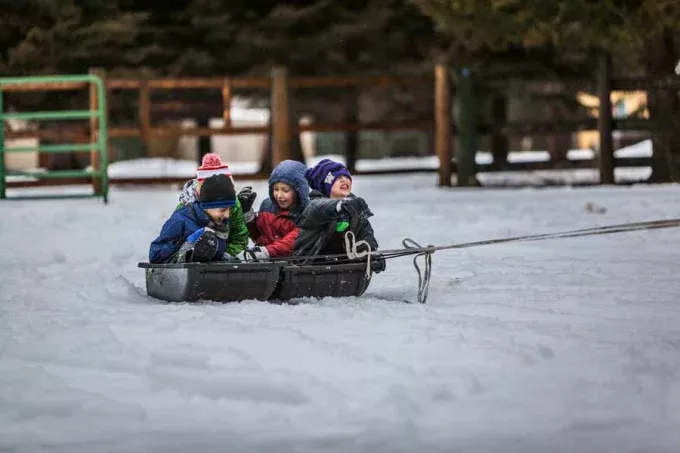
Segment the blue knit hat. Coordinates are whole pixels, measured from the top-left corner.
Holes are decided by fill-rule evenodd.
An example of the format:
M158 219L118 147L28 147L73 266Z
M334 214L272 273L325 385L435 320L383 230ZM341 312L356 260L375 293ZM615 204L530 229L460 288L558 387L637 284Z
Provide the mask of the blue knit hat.
M273 195L273 186L278 182L282 182L292 187L297 194L300 209L304 209L309 202L309 186L305 177L305 173L307 169L306 165L298 161L290 160L284 160L277 165L273 170L268 180L269 188L269 196L273 203L275 201Z
M322 193L327 197L330 197L331 188L339 176L346 176L351 180L352 178L350 173L344 165L338 162L327 159L323 159L314 166L305 172L305 177L309 183L309 187Z

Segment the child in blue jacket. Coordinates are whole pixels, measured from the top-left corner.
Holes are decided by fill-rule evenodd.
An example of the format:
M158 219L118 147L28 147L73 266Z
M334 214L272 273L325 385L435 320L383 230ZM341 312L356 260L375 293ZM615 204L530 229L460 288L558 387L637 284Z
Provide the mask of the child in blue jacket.
M206 262L223 259L229 239L229 223L230 209L236 205L236 195L232 180L227 175L219 174L207 178L203 184L198 201L194 201L175 211L162 227L160 234L150 245L149 256L149 263L190 262Z

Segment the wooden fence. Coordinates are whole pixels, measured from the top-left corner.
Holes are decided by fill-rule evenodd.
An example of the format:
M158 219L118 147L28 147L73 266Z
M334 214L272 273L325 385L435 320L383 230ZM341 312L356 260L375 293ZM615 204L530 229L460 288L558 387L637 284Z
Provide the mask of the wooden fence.
M104 79L107 93L118 90L137 90L139 123L134 127L113 127L109 129L109 137L139 137L147 144L156 137L171 135L200 136L250 134L271 134L273 166L290 156L292 135L302 132L352 132L370 130L409 130L432 131L434 135L434 152L439 157L438 185L451 186L451 173L458 171L459 185L465 185L468 178L478 171L498 170L494 165L475 165L474 150L462 154L458 149L454 156L453 136L464 134L488 134L497 136L564 133L588 130L599 130L599 158L571 163L575 167L599 168L601 183L613 184L615 166L650 165L650 159L614 159L612 134L614 130L651 130L656 127L653 122L643 119L630 119L616 120L612 118L610 95L612 90L641 90L651 85L675 89L680 87L680 78L652 80L636 79L612 79L609 59L602 59L598 72L594 77L573 82L596 88L600 102L598 117L574 122L555 122L511 123L501 117L488 124L474 124L473 130L464 130L459 126L465 123L461 117L455 125L452 116L452 103L456 95L460 96L453 84L454 78L448 65L438 64L432 74L408 76L310 77L290 77L285 68L274 68L270 77L232 78L137 79L109 78L100 70L90 71ZM290 124L289 88L329 88L380 87L387 88L400 86L430 86L434 93L433 121L374 122ZM151 90L181 90L200 89L222 90L222 116L225 125L221 128L152 126ZM233 126L231 119L231 107L233 94L236 89L252 89L269 91L271 110L271 126ZM89 139L89 130L86 126L80 129L8 133L8 138L35 137L65 140ZM85 84L73 83L59 83L23 87L23 91L30 90L69 90L85 88ZM527 170L551 167L551 162L509 163L502 169L513 170ZM129 179L112 178L111 183L175 182L173 178ZM181 103L166 102L156 108L162 110L182 110L185 106ZM489 87L498 89L508 85L509 81L489 81ZM36 183L15 181L8 186L36 185ZM79 181L62 179L60 183L71 184ZM252 174L238 177L266 177L266 175ZM393 170L380 171L387 174ZM537 85L542 81L531 81Z

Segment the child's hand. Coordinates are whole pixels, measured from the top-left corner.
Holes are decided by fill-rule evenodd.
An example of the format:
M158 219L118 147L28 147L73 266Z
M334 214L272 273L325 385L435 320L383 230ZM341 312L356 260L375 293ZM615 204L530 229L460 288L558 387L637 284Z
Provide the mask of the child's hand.
M268 260L269 256L268 250L264 247L257 246L252 248L244 250L236 256L239 260L247 262L252 261L257 261Z
M252 207L257 196L257 193L252 191L252 186L246 186L240 190L237 195L238 200L241 204L243 212L246 213L252 210Z
M366 214L369 210L368 206L363 198L359 197L354 197L343 200L342 205L342 209L349 214L352 219L357 219Z

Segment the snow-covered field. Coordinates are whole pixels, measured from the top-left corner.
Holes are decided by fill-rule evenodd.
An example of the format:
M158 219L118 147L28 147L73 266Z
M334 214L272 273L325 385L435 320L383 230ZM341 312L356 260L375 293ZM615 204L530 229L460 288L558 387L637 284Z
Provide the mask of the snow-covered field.
M414 299L417 279L409 258L392 259L362 298L306 300L286 306L253 301L236 304L167 304L145 296L144 274L135 264L146 259L149 244L176 203L176 190L156 189L113 189L108 206L98 200L0 201L0 451L121 452L351 451L392 452L679 452L680 445L680 289L677 254L680 231L671 229L528 243L507 244L435 253L428 305L402 303ZM626 222L680 217L680 187L650 186L504 190L435 188L435 174L356 178L356 192L365 197L376 214L372 221L382 248L397 248L404 237L438 245L489 238L558 231ZM264 181L253 186L264 195Z

